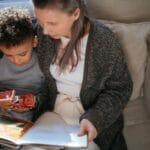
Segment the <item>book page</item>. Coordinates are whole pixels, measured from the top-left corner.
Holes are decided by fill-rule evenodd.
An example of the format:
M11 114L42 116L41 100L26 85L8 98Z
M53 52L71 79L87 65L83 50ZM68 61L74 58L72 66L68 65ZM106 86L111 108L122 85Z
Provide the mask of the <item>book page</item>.
M7 116L1 116L0 119L0 137L1 141L3 138L3 142L5 140L15 143L16 143L17 140L22 137L22 136L32 125L32 123L23 121L23 120L18 119L14 118L11 118Z
M62 118L55 113L49 112L47 112L39 118L33 127L29 129L27 133L25 133L19 142L20 143L25 145L26 144L32 144L47 145L59 147L79 147L83 148L87 147L87 135L79 137L78 135L77 135L79 131L79 125L69 125L64 122Z

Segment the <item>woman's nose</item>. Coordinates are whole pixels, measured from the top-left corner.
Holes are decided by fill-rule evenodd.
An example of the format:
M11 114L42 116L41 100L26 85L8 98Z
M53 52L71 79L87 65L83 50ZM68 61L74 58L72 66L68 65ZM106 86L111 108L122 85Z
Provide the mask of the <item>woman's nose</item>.
M45 24L43 28L43 33L46 35L51 35L52 31L49 26L48 28Z
M46 36L48 33L48 29L45 25L43 28L43 32Z
M48 34L48 30L45 28L43 28L43 32L46 36Z

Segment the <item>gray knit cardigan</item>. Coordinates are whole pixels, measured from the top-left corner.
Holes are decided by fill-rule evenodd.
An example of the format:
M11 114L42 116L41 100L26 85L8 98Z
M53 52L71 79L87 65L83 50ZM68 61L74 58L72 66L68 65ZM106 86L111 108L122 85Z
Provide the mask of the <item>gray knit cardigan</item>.
M99 22L95 20L90 20L91 26L86 51L85 61L84 74L82 86L81 90L80 95L81 102L86 112L81 116L80 120L85 118L91 121L96 128L98 132L98 136L96 142L100 145L102 150L107 149L112 142L113 139L118 132L122 132L123 125L123 121L121 115L128 101L131 94L132 88L132 83L124 57L120 45L112 31ZM39 26L38 31L39 43L37 52L41 68L45 75L47 84L49 89L49 93L50 99L48 106L53 111L56 95L58 94L55 80L50 73L49 68L53 58L56 47L53 40L49 36L43 35L42 30Z

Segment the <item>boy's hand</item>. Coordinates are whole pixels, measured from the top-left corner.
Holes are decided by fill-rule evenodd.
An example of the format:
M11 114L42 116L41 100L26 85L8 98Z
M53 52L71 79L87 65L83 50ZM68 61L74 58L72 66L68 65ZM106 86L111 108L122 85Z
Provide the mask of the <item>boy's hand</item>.
M93 124L88 120L87 119L83 119L80 123L80 130L78 135L81 136L85 135L86 133L88 136L88 140L89 142L93 141L96 137L97 135L97 131Z
M15 97L15 92L16 94L15 90L11 90L7 91L4 91L0 92L0 107L6 109L10 108L13 104L13 101Z
M12 91L8 91L0 92L0 105L1 109L5 110L9 110L8 109L13 111L20 112L25 112L36 107L36 97L32 94L28 93L30 94L23 95L21 96L17 96L16 97L15 92L13 89Z
M11 110L18 112L25 112L30 110L36 107L36 97L32 94L25 94L27 95L20 96L16 96L16 102L12 105Z

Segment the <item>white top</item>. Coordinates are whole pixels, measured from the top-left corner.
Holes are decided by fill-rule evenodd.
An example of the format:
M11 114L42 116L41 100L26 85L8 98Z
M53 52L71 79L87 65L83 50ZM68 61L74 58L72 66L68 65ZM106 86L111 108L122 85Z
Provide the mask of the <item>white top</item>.
M78 64L74 70L70 72L69 70L60 74L58 70L58 65L56 64L51 65L50 67L50 71L52 75L56 80L56 84L57 86L58 92L75 97L79 97L81 88L81 86L83 78L84 65L85 59L85 53L87 45L88 35L88 34L82 38L81 41L80 47L81 51L81 58L78 63ZM68 39L64 37L61 38L62 46L63 47L65 47L68 43L70 39Z

